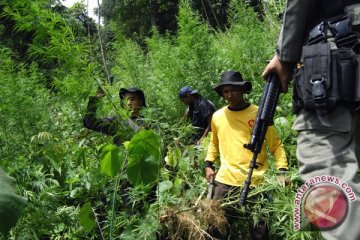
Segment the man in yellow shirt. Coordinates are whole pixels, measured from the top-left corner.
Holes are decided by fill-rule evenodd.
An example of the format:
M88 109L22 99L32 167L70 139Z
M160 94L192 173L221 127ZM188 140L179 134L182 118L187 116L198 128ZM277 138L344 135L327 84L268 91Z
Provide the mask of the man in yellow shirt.
M237 192L243 185L248 173L250 162L252 158L252 152L242 146L249 143L258 108L258 107L249 103L244 100L243 95L250 92L252 88L251 83L243 79L241 73L236 71L225 71L221 77L221 83L213 88L219 95L225 99L228 105L215 112L213 116L211 124L212 134L205 162L205 174L208 181L214 181L215 185L213 199L221 199L227 196L231 192ZM278 171L286 171L288 167L288 163L284 149L274 127L275 126L269 126L265 139L269 149L276 161ZM261 182L263 177L269 166L266 154L265 143L257 159L257 167L253 173L251 186L255 186ZM256 226L250 227L251 239L269 239L267 226L263 223ZM220 167L216 174L213 164L216 160L220 154ZM226 239L227 236L220 236L220 239ZM228 218L228 221L233 221L233 219Z

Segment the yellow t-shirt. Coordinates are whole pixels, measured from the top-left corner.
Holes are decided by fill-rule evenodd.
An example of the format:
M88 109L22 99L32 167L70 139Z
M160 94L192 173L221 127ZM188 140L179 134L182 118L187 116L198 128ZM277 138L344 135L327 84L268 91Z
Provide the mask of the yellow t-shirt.
M213 162L217 159L218 154L220 154L220 168L217 173L215 180L224 184L235 186L239 186L243 185L248 173L250 163L254 153L242 146L249 143L258 108L256 105L251 105L244 109L239 111L229 110L227 105L213 114L211 126L212 134L208 148L206 160ZM276 161L277 168L288 168L288 164L285 152L274 126L269 126L265 137L265 141ZM258 156L257 161L258 168L253 170L251 185L256 185L262 181L262 177L267 170L269 165L267 160L265 143L263 144L262 149Z

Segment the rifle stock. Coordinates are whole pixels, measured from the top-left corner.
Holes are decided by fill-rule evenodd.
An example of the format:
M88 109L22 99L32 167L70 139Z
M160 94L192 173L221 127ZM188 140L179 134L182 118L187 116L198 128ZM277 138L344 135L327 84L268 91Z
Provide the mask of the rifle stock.
M260 152L264 141L268 126L273 125L273 119L274 115L280 92L280 84L278 79L275 74L270 74L267 79L265 87L264 88L261 99L251 136L250 143L243 146L253 152L253 157L250 163L249 172L245 181L244 185L239 202L241 206L245 206L247 197L251 183L251 179L253 172L254 168L257 168L256 161L257 157Z

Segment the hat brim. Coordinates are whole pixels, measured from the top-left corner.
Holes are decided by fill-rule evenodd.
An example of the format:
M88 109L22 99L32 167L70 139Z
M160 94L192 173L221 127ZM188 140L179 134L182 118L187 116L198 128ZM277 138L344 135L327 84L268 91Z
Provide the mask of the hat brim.
M194 91L190 92L190 95L198 94L198 90L192 90Z
M223 87L224 86L226 85L239 86L243 87L245 89L245 93L247 93L251 92L252 88L252 86L251 82L245 81L241 81L243 82L231 82L221 83L217 85L214 87L213 88L217 93L218 95L222 97L223 96L221 91Z
M126 93L134 93L138 95L143 101L143 107L146 107L145 98L144 92L142 90L135 88L131 88L127 89L123 88L120 88L119 92L119 96L121 100L123 100Z

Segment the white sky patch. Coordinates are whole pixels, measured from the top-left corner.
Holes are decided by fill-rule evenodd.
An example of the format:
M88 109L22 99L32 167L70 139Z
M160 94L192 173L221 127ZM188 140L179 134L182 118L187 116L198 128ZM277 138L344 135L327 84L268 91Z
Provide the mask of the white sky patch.
M97 21L98 20L98 16L94 14L94 8L97 8L98 6L98 0L62 0L62 4L67 7L71 7L74 3L79 2L83 2L86 6L88 3L88 13L90 17ZM103 1L99 0L100 4Z

